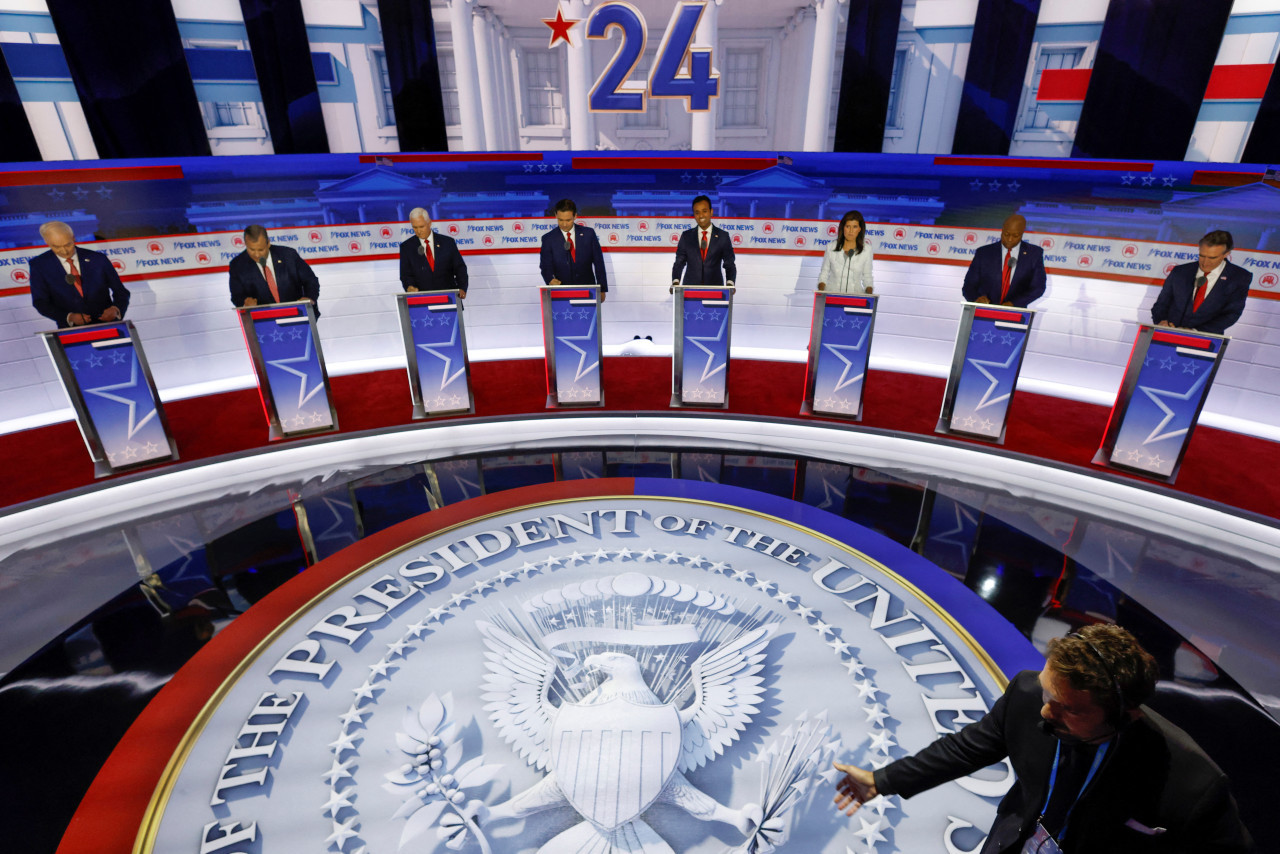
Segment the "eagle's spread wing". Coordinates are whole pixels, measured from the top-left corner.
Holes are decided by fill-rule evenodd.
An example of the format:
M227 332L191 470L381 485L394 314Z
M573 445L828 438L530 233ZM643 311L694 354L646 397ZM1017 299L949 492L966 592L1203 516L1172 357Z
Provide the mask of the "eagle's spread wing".
M694 701L680 713L682 725L682 751L678 767L681 772L696 769L734 742L758 708L758 703L763 692L762 679L758 674L763 668L764 650L776 628L776 624L768 624L749 631L729 642L704 652L693 665L692 678L695 690Z
M477 626L484 637L488 673L485 677L483 699L488 701L485 707L500 734L524 758L540 770L547 770L552 721L556 708L549 700L549 692L557 670L557 664L553 658L527 642L487 622L478 622Z

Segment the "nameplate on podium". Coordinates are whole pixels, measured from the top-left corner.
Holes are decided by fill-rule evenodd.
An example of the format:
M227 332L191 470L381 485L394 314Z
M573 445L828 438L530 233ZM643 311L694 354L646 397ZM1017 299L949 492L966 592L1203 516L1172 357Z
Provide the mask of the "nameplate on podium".
M971 303L966 303L963 310L941 413L935 432L967 436L1003 444L1010 401L1017 382L1035 312L1029 309Z
M469 381L469 369L464 326L463 303L457 290L397 294L396 299L406 357L414 419L474 412L474 398Z
M732 316L733 287L712 288L675 286L673 310L674 332L673 379L671 407L727 408Z
M166 418L141 343L131 322L121 321L51 331L40 333L75 413L78 426L93 463L95 478L158 462L178 459L177 446L170 434Z
M1172 483L1175 479L1226 348L1229 338L1211 333L1143 325L1139 330L1101 445L1093 460L1097 464L1139 473Z
M604 399L601 374L602 352L600 322L599 285L545 286L541 288L542 316L546 365L547 407L581 407L604 406Z
M319 339L316 334L314 310L309 300L237 309L248 350L252 361L268 423L270 440L337 430L338 425Z
M873 295L833 294L818 291L815 296L804 397L800 414L814 414L861 420L863 396L878 297Z

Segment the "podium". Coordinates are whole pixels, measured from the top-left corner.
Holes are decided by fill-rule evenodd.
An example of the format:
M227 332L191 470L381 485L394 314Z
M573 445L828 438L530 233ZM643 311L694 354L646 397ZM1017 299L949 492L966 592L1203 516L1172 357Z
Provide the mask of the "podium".
M1230 338L1215 334L1188 330L1141 325L1099 449L1093 463L1138 473L1173 483Z
M604 399L600 367L602 360L602 347L600 329L600 286L593 285L541 286L541 298L547 385L547 408L604 406Z
M727 408L732 309L734 286L717 288L677 286L673 287L674 299L673 307L674 337L672 407Z
M845 418L856 421L861 421L864 384L867 371L878 297L873 295L853 295L815 292L804 397L800 412L804 415L815 414Z
M469 363L466 344L462 301L457 290L397 294L396 298L408 373L414 420L443 415L474 412L474 397L469 380Z
M74 410L77 423L93 463L96 478L154 463L179 459L177 447L172 437L141 343L131 322L117 321L39 333Z
M1009 403L1017 382L1035 311L1028 309L966 302L962 315L940 417L935 432L977 438L1003 444Z
M254 369L269 428L269 440L338 430L338 425L319 339L316 333L314 309L309 300L295 302L236 308Z

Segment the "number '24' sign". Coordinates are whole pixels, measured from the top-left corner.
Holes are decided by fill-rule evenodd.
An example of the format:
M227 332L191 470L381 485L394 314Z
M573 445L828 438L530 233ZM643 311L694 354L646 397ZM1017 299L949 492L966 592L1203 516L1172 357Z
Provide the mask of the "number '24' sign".
M600 112L643 112L646 108L646 96L656 98L686 98L688 110L698 112L709 110L710 99L718 96L719 75L712 70L712 49L691 47L696 29L705 7L706 2L681 2L676 7L661 41L647 83L628 80L644 52L647 38L647 27L642 12L625 2L608 2L596 8L588 19L587 37L591 39L609 39L612 27L621 30L621 44L592 89L589 98L589 109ZM687 72L680 69L687 55L689 60Z

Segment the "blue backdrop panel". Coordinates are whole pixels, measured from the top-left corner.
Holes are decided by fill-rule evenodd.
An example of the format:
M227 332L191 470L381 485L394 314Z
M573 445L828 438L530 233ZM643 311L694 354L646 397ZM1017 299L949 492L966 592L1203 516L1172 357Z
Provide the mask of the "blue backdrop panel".
M1272 73L1257 113L1242 156L1242 162L1273 162L1280 150L1280 76L1273 67Z
M851 0L845 42L834 147L834 151L867 152L881 152L883 145L901 13L901 0Z
M1189 143L1232 6L1232 0L1134 0L1109 4L1074 144L1073 157L1135 157L1182 160Z
M275 153L326 153L329 148L300 0L239 0Z
M158 157L210 155L210 147L192 80L186 61L172 4L167 0L136 0L124 8L114 3L85 3L78 0L49 0L48 6L99 157Z
M966 70L952 151L956 154L1008 155L1022 94L1024 76L1030 57L1041 0L980 0L978 7Z
M448 144L433 19L429 0L379 0L378 7L393 101L400 151L448 151Z
M0 161L35 161L41 159L41 155L22 105L21 99L4 53L0 49L0 128L4 128L0 135Z

